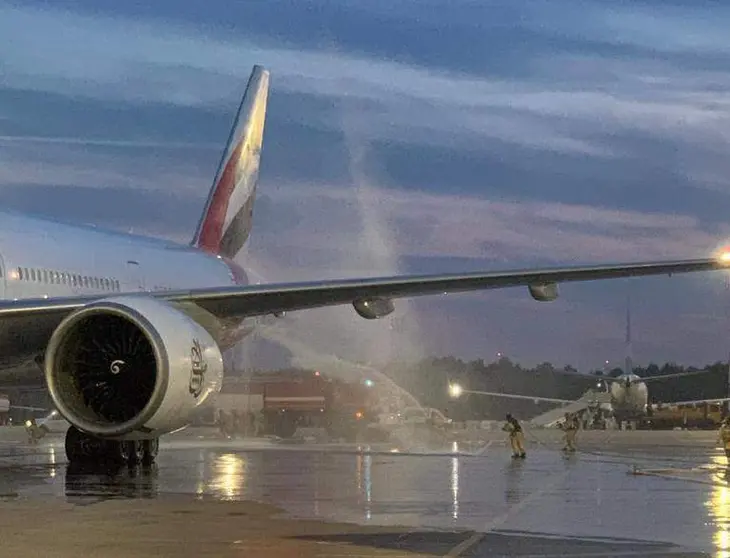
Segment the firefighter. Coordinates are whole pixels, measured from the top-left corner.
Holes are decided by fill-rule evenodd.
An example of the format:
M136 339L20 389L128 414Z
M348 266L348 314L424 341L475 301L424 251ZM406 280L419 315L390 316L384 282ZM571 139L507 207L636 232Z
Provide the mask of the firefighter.
M564 432L565 445L562 451L569 452L575 452L576 450L575 442L579 425L577 418L574 414L569 413L565 413L564 420L561 425Z
M28 437L28 442L31 444L37 444L49 431L48 427L44 424L39 426L37 423L35 418L31 418L30 420L27 420L25 424Z
M236 438L240 438L244 434L245 422L245 416L243 412L237 410L233 410L232 413L231 437Z
M515 459L519 458L524 459L526 456L524 445L524 434L521 426L518 420L508 413L506 416L506 422L502 429L504 431L509 432L509 439L512 452L512 458Z
M227 412L221 409L219 412L219 416L218 423L220 435L224 438L230 438L233 433L233 419L231 415Z
M721 442L725 452L726 457L728 461L728 466L730 466L730 416L724 418L720 427L718 435L719 441Z

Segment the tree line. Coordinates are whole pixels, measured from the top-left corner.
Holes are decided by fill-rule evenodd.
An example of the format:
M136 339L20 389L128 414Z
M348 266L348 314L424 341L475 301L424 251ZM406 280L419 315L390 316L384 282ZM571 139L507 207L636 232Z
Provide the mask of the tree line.
M465 393L457 399L450 398L448 387L450 383L458 383L466 390L487 391L572 400L580 398L588 389L595 388L604 371L581 373L571 366L559 368L546 361L533 368L525 368L505 357L488 364L482 360L466 361L450 356L427 358L415 363L395 363L383 371L400 386L410 392L422 405L443 410L454 420L477 420L502 419L508 411L525 419L536 416L556 406L554 404ZM701 374L653 382L649 384L649 401L666 403L728 396L728 363L717 362L700 368L683 366L671 363L660 365L652 363L645 367L634 367L632 372L641 377L646 377L702 370ZM606 373L614 378L624 373L616 367Z

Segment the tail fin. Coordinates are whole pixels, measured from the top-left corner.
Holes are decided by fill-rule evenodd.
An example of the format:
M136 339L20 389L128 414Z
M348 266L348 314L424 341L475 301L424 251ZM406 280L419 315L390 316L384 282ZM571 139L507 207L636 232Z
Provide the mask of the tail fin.
M202 215L191 244L202 250L233 259L243 247L251 232L256 186L258 181L259 167L269 86L269 72L261 66L255 65L234 121L233 126Z
M625 355L625 368L624 372L626 375L633 374L632 353L631 323L631 306L630 291L627 292L626 307Z

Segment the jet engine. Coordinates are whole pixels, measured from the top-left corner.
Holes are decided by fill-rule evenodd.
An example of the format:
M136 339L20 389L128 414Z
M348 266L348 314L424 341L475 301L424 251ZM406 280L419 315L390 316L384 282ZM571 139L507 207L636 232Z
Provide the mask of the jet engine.
M374 297L372 298L361 298L354 301L353 306L357 313L363 318L371 320L381 318L391 314L394 310L394 305L391 299L380 297Z
M79 430L98 437L120 439L150 439L186 426L193 411L221 389L223 376L223 357L212 335L195 321L166 302L143 296L120 296L105 299L89 304L66 317L54 332L48 345L45 360L45 375L51 396L60 414Z
M528 287L530 294L534 300L542 302L550 302L556 300L559 295L557 283L549 282L551 283L542 283L530 284Z

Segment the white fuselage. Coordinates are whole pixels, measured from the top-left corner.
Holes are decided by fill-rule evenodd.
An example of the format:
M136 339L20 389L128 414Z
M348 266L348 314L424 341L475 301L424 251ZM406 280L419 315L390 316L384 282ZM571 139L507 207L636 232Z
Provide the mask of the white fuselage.
M138 292L147 292L233 285L245 283L245 276L240 268L236 271L223 259L186 246L165 241L82 226L71 225L9 212L0 212L0 299L15 300L57 297L70 297L93 294L102 296ZM16 366L39 355L45 348L34 335L31 326L19 334L16 328L0 321L0 369Z
M640 377L633 374L629 375L623 375L617 378L618 381L612 382L610 386L611 402L614 412L617 416L637 418L645 415L648 402L648 390L646 384L640 380ZM625 383L628 378L629 384Z

